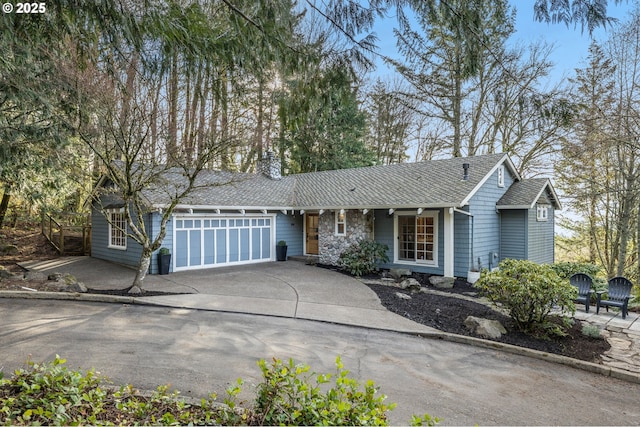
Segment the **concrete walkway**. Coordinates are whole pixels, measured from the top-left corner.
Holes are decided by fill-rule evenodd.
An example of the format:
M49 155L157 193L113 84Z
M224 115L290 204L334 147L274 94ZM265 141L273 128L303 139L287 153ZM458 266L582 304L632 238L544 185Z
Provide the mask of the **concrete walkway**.
M254 314L311 320L407 333L493 348L554 361L640 383L640 322L636 313L630 313L624 321L616 310L595 315L595 306L588 315L583 309L576 311L575 317L598 326L612 345L612 349L603 357L603 364L599 365L485 340L445 333L414 322L390 312L383 307L376 294L361 282L343 274L295 261L288 261L172 273L164 276L150 275L145 280L145 288L150 291L174 292L183 294L148 297L116 297L101 295L30 293L1 293L4 297L58 298L121 302L194 309ZM22 267L47 274L55 272L71 274L92 289L120 289L129 285L135 276L133 269L88 257L63 257L52 261L23 263Z

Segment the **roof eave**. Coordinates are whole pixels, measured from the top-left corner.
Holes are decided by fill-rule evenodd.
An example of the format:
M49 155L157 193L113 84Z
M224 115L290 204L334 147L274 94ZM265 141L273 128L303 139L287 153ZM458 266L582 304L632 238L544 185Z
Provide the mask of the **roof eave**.
M501 210L515 210L530 209L534 206L532 205L496 205L496 209Z

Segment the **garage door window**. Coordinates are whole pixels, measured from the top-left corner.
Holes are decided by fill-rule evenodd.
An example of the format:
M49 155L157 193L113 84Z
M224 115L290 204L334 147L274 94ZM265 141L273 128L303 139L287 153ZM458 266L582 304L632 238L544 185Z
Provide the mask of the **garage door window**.
M185 268L210 267L227 264L257 262L271 259L272 226L273 218L242 217L244 218L227 218L209 219L205 218L193 219L178 218L175 222L175 269Z

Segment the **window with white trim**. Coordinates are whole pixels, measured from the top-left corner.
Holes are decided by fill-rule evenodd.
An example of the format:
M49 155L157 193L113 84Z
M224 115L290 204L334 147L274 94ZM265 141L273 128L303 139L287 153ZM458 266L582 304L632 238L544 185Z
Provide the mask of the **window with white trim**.
M548 217L549 205L537 205L537 221L548 221Z
M346 235L346 212L343 210L336 212L335 217L335 235L343 236Z
M497 171L498 174L497 179L497 183L498 187L504 187L505 185L505 167L502 165L501 167L500 165Z
M397 241L398 245L397 252L397 260L401 262L412 262L431 265L437 265L438 255L438 212L425 212L420 215L400 213L396 213L396 219Z
M125 231L126 229L126 222L123 208L118 210L112 210L108 211L109 218L108 237L108 247L116 249L126 249L126 244L127 240Z

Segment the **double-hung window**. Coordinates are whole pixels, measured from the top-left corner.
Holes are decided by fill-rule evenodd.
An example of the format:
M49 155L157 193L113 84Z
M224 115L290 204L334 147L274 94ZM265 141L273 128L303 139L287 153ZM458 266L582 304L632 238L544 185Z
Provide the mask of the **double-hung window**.
M344 210L341 210L335 213L335 235L342 236L346 235L346 214Z
M116 249L126 249L126 244L127 240L126 235L126 221L123 209L108 210L109 221L108 240L108 247Z
M539 204L541 205L537 205L537 218L536 216L537 221L548 221L548 217L549 205Z
M397 260L401 262L413 262L421 264L433 265L437 265L438 255L438 216L437 212L425 212L419 215L400 213L396 214L396 224L398 248L397 249Z

